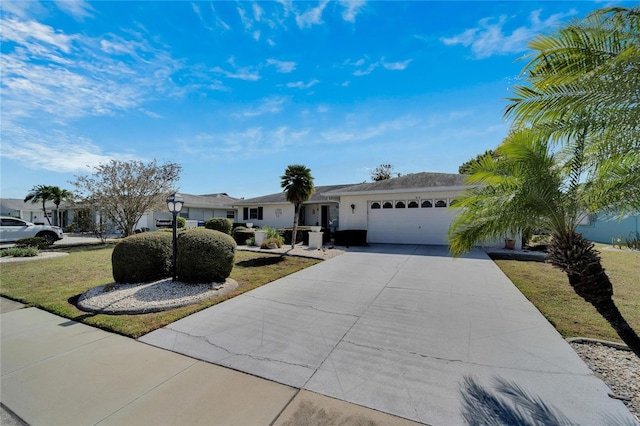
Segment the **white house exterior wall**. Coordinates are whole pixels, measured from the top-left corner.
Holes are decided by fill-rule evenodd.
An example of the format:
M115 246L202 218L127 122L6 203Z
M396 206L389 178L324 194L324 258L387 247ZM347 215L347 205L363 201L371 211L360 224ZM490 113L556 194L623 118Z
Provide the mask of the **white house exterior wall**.
M450 224L456 214L455 210L434 207L437 200L445 200L448 207L452 199L459 195L460 191L435 191L431 192L420 192L352 195L342 195L340 206L340 230L359 229L366 229L368 242L373 243L435 244L447 244L447 232ZM417 201L420 206L423 200L431 200L433 207L427 208L407 208L409 201ZM394 208L389 209L371 209L371 202L378 202L383 203L388 200L393 203ZM405 202L405 208L395 208L397 202Z

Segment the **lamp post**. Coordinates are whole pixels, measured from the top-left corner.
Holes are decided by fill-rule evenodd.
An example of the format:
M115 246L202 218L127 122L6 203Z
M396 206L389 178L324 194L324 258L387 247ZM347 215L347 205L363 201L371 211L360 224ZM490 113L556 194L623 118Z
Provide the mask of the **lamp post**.
M176 265L176 260L177 246L176 242L177 238L177 216L183 207L184 201L183 197L176 193L175 193L167 197L166 201L168 209L172 214L173 218L172 225L173 232L172 245L173 252L172 257L172 273L173 281L176 281L177 276Z

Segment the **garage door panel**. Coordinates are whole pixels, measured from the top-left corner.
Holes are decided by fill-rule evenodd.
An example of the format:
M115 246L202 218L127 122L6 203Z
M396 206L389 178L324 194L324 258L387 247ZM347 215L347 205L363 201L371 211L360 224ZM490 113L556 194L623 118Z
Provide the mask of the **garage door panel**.
M445 208L437 208L395 209L370 209L368 217L368 242L373 243L423 244L447 244L446 234L455 213Z

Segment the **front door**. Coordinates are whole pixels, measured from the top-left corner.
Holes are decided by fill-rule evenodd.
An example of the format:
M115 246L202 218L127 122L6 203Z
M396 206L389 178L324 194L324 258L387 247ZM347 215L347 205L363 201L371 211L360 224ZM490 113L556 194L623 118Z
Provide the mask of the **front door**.
M326 229L329 228L329 207L327 206L322 206L321 209L321 226Z

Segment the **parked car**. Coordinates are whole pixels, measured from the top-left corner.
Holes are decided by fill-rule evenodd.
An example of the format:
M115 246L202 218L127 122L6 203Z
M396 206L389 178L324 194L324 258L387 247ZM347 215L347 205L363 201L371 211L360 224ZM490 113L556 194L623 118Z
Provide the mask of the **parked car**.
M56 226L42 225L36 225L27 221L18 218L8 217L0 217L0 242L3 243L14 242L23 238L40 237L46 240L51 244L63 238L63 232L61 228Z

